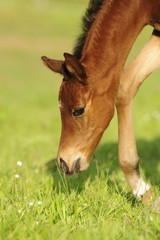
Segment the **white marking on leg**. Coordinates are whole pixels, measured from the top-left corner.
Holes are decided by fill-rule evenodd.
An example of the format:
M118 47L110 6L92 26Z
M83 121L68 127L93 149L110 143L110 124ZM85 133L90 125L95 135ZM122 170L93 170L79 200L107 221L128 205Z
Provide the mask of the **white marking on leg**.
M147 184L141 179L141 180L136 190L133 190L133 194L137 197L139 198L143 197L143 196L150 188L151 187Z

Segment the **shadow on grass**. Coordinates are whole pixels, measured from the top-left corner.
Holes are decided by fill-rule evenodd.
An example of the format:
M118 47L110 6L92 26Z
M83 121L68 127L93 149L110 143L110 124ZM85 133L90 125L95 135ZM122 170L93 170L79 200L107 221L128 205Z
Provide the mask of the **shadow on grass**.
M153 184L159 186L160 184L160 138L157 138L151 141L147 141L143 139L137 140L137 146L138 152L140 159L140 167L143 171L146 178L147 179ZM118 158L118 153L117 149L118 147L117 143L111 143L107 144L102 145L99 146L96 151L96 155L97 159L102 159L97 163L101 166L108 161L111 163L110 172L111 173L116 170L119 169Z
M67 188L71 190L74 190L79 193L85 189L87 182L92 182L96 180L100 175L103 171L103 176L106 180L108 185L112 185L116 184L109 178L113 174L115 175L120 169L118 162L118 147L117 143L107 143L105 144L100 144L97 148L92 158L90 166L87 171L77 174L71 177L65 177L58 168L55 160L49 161L46 165L48 173L52 174L54 181L54 187L53 185L54 190L59 191L59 185L63 183L64 188L61 187L61 192L63 191L65 192ZM151 184L159 186L160 184L160 171L159 166L160 162L160 137L151 141L142 140L138 140L137 143L138 152L141 160L141 169L143 169L144 174L146 178L151 182ZM128 197L126 195L127 200L131 198L130 194ZM121 188L117 191L121 192ZM117 186L119 186L117 181Z

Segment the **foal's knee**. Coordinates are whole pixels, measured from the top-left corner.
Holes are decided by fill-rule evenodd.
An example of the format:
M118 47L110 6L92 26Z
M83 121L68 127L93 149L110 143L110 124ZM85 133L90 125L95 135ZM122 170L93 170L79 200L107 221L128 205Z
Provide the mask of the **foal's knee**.
M131 173L135 171L138 171L139 167L139 157L137 156L133 158L120 158L119 160L119 164L121 168L123 171L123 172L127 173Z

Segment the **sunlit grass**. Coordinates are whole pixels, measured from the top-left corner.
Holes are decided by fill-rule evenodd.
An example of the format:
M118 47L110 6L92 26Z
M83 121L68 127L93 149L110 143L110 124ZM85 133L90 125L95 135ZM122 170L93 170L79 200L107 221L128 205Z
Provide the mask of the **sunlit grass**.
M104 136L92 159L90 167L87 171L66 179L58 169L55 162L49 160L56 158L60 132L60 120L57 97L61 78L46 69L41 62L40 57L46 55L61 59L63 58L63 52L71 52L74 40L80 30L79 23L87 2L83 1L24 1L16 0L9 1L1 0L0 5L0 74L0 124L1 128L0 135L0 161L1 165L0 172L0 239L25 239L32 240L73 239L80 240L84 238L88 240L109 239L132 239L141 240L160 239L160 219L159 215L151 211L150 206L144 206L132 196L121 171L118 165L117 148L117 126L116 115ZM155 198L160 195L159 187L160 183L160 139L159 134L160 118L159 72L156 72L145 82L135 100L134 111L134 119L137 142L141 163L142 173L152 186ZM152 32L151 28L147 28L140 37L131 55L132 57ZM17 165L18 161L22 162L22 166Z

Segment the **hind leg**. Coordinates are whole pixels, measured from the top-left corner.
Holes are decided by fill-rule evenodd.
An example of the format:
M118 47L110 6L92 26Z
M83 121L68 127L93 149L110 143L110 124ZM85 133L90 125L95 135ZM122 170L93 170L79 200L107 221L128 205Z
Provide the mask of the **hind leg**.
M139 53L127 67L125 68L120 80L120 84L118 92L116 105L118 117L118 124L119 146L119 163L122 169L131 188L134 195L140 198L150 189L149 185L144 182L141 176L139 169L139 158L137 152L133 126L132 117L132 105L134 96L136 95L140 86L147 77L153 72L160 67L160 37L152 35L150 39Z

